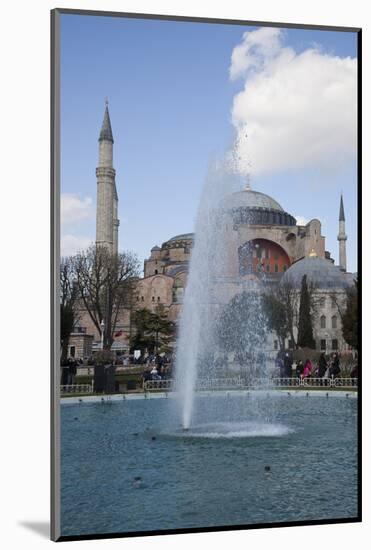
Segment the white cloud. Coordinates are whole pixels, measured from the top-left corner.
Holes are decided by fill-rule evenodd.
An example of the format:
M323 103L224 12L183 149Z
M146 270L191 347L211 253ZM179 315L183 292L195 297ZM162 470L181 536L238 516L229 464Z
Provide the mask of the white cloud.
M244 33L242 43L234 48L231 59L230 72L231 79L244 78L244 89L235 96L232 109L232 121L237 131L235 156L240 171L254 174L318 167L339 169L339 165L355 156L356 151L357 61L352 58L342 58L326 54L317 49L308 49L299 54L283 45L284 33L279 29L263 28L258 30Z
M310 221L304 217L299 215L296 215L294 216L296 220L296 224L300 226L304 226Z
M61 236L61 249L60 253L61 257L70 256L74 255L79 252L89 247L94 241L90 238L67 234Z
M92 217L94 213L93 206L93 202L90 197L86 197L80 198L77 194L63 193L61 195L61 224L65 226L73 224Z
M235 47L232 53L230 71L230 76L232 80L242 76L247 73L250 69L262 69L266 64L266 62L274 56L280 48L280 29L274 28L264 27L255 31L245 32L243 35L243 40L241 44Z

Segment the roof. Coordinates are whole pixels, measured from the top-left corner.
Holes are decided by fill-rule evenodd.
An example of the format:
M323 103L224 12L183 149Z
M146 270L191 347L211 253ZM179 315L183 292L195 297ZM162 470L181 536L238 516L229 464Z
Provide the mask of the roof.
M271 197L263 193L256 191L252 190L248 187L243 190L236 192L226 197L225 202L225 207L230 208L238 208L242 207L253 208L264 208L276 210L283 211L283 209L279 203Z
M343 272L339 267L334 265L330 260L314 256L310 256L296 262L286 271L282 277L280 284L289 283L298 288L300 288L303 276L307 275L308 282L313 284L316 288L340 288L344 289L352 285L353 279L352 274Z
M179 241L186 240L193 240L194 238L194 233L186 233L188 234L183 234L177 235L168 240L167 242Z
M113 137L110 119L108 107L107 103L106 105L103 122L102 125L99 138L99 142L104 140L114 142Z

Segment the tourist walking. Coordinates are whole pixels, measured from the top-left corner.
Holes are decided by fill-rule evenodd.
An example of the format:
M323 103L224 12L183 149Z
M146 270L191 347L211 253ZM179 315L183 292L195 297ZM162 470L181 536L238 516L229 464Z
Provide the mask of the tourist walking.
M310 360L308 359L307 358L304 365L304 369L303 373L302 378L308 378L311 376L312 370L312 364Z

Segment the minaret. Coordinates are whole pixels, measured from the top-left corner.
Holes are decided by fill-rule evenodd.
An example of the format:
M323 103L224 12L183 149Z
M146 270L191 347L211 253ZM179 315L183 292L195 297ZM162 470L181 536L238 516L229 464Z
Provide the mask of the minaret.
M97 209L96 232L96 244L107 247L111 253L117 253L118 249L118 229L119 221L117 218L117 210L118 200L115 181L115 171L113 167L113 138L108 106L108 102L106 99L106 104L103 122L99 138L99 164L96 170L97 182Z
M344 213L343 198L341 194L340 206L339 217L339 233L337 238L339 242L339 265L342 270L346 272L346 244L347 236L345 232L345 217Z

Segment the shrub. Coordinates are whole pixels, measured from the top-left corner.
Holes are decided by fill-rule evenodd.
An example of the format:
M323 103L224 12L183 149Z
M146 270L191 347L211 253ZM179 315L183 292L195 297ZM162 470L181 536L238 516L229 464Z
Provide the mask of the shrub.
M94 364L98 366L103 366L107 365L112 364L113 360L113 353L108 350L101 350L97 352L96 352L93 359L94 359Z

